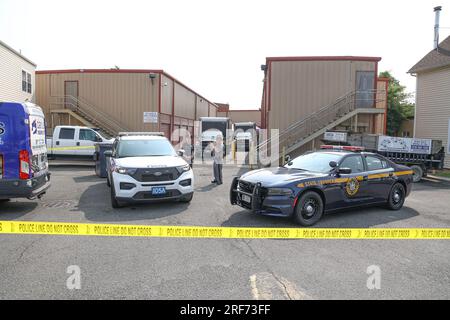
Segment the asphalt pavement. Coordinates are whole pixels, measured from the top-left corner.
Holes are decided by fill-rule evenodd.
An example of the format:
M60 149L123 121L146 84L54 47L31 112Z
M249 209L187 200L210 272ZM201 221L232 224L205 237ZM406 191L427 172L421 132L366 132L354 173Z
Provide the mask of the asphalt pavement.
M140 238L32 235L0 235L0 299L269 299L450 299L450 242L446 240L271 240ZM52 187L41 201L17 200L0 204L0 220L110 223L156 225L236 226L259 227L298 227L291 219L258 216L229 204L228 192L232 177L246 171L238 168L224 167L224 184L220 186L210 185L212 169L205 166L195 167L196 187L194 198L190 204L176 203L159 203L112 209L105 180L98 178L90 167L75 167L60 166L52 168ZM366 208L326 215L315 227L344 228L354 227L369 228L450 228L450 183L431 179L414 185L412 193L401 210L391 211L381 208ZM81 289L68 289L66 283L71 274L67 272L69 266L79 266L81 278ZM371 265L380 269L380 289L367 289L368 269Z

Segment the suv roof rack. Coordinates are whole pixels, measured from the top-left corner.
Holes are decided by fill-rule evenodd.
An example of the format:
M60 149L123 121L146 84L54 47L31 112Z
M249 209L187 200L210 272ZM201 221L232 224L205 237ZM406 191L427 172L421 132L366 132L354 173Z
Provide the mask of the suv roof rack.
M136 135L143 136L164 136L164 133L162 132L119 132L118 135L119 137L124 136L138 136Z
M364 147L356 146L345 146L327 145L321 145L320 148L321 149L341 150L347 151L360 152L365 150L365 148Z

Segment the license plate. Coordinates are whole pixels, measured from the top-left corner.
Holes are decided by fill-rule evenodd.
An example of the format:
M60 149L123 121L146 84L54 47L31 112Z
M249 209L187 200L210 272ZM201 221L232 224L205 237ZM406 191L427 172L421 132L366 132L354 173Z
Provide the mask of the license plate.
M152 195L162 195L166 194L166 190L165 187L153 187L151 191L152 191Z
M243 194L241 197L242 201L249 203L251 202L251 197L247 195Z

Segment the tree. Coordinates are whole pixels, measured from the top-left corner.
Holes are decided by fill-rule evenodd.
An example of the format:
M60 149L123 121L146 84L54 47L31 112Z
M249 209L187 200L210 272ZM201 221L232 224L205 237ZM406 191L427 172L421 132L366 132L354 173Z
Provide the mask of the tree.
M415 105L408 100L411 96L411 94L406 92L406 87L401 85L399 81L391 75L389 71L384 71L379 74L379 77L384 77L389 79L388 83L387 106L387 134L392 136L398 135L398 131L401 127L402 121L410 118L414 116L414 111Z

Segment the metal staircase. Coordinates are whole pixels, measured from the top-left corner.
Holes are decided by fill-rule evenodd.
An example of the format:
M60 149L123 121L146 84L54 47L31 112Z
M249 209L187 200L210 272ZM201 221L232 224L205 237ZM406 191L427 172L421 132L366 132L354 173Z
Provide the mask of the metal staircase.
M109 136L114 136L123 131L131 131L127 127L107 114L98 110L99 109L80 98L69 95L63 95L59 96L51 96L50 101L50 113L64 113L69 114L77 119L86 126L98 128Z
M275 135L257 145L257 151L267 150L271 145L283 148L285 154L295 151L307 143L320 136L329 130L360 113L369 114L377 114L384 113L384 109L372 107L360 107L360 105L366 105L368 103L374 107L377 103L385 100L385 90L370 90L365 92L357 91L350 92L339 98L331 104L323 107L317 111L302 119L290 125Z

